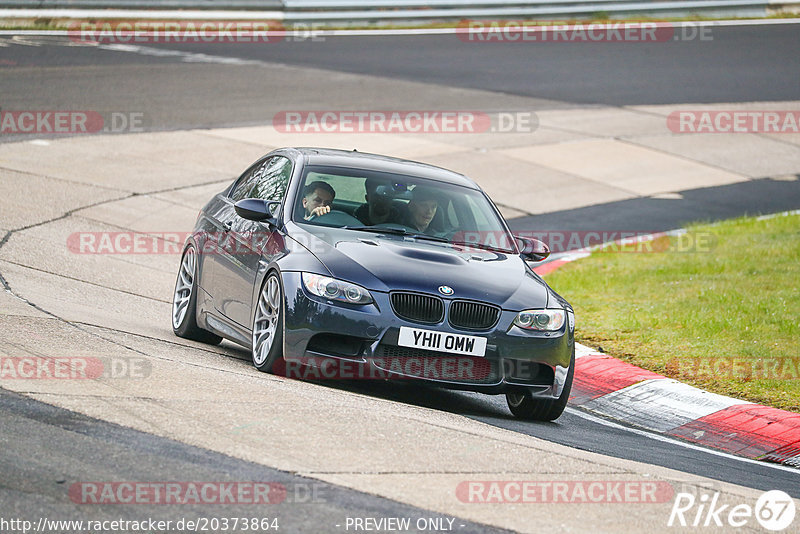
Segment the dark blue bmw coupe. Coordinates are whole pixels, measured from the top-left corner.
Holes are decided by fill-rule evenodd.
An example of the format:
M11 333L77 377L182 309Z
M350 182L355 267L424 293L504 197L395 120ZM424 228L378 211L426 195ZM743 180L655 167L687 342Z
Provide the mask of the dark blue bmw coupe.
M266 154L201 209L194 231L184 247L173 299L172 324L175 335L214 344L226 338L251 350L253 363L258 370L302 378L337 379L420 380L450 388L505 395L512 414L523 419L554 420L565 410L574 374L574 314L570 305L549 287L525 262L545 260L550 251L539 241L513 236L494 204L472 180L454 172L421 163L371 154L314 148L285 148Z

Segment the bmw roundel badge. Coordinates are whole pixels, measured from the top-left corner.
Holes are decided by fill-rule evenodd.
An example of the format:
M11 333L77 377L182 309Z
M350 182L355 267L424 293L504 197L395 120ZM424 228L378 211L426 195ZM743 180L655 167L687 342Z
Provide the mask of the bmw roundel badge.
M448 296L453 295L454 291L452 288L446 285L441 285L443 286L439 286L438 291L442 294L446 296Z

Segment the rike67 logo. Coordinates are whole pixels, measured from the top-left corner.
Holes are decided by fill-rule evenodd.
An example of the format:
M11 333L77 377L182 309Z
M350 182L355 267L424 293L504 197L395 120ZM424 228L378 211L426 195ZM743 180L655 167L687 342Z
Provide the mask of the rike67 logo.
M778 490L772 490L764 493L759 497L754 506L745 503L734 505L720 503L720 492L710 494L704 493L698 496L691 493L677 493L667 524L670 527L676 526L687 527L728 527L737 528L750 524L754 517L760 526L769 531L783 531L793 524L796 512L795 504L792 498L785 492Z

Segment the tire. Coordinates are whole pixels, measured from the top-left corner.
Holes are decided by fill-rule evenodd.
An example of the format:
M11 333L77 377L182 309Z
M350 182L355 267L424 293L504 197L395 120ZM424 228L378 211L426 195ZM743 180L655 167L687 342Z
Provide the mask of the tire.
M199 327L196 321L197 275L198 268L197 253L194 245L190 244L184 249L173 295L172 316L172 321L173 332L180 337L214 345L219 344L223 338Z
M260 371L282 375L283 363L283 340L284 316L283 293L280 278L276 272L272 272L267 277L263 284L257 301L253 319L251 356L254 367Z
M557 399L534 399L529 390L524 390L506 393L506 398L508 406L513 415L520 419L538 421L554 421L562 414L567 404L572 386L575 366L575 353L573 348L570 365L562 393Z

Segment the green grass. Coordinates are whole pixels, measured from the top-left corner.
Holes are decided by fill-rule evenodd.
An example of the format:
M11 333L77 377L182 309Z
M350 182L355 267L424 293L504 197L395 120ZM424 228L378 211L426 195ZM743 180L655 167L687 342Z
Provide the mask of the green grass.
M740 218L713 225L693 225L683 238L663 238L651 244L653 252L597 251L588 258L566 265L548 276L548 283L575 306L577 322L576 333L578 341L636 365L714 392L793 411L800 411L800 236L800 214L766 219ZM738 371L732 373L713 372L713 363L736 362ZM779 374L761 372L762 365L779 366ZM748 375L744 370L749 367L757 370Z

